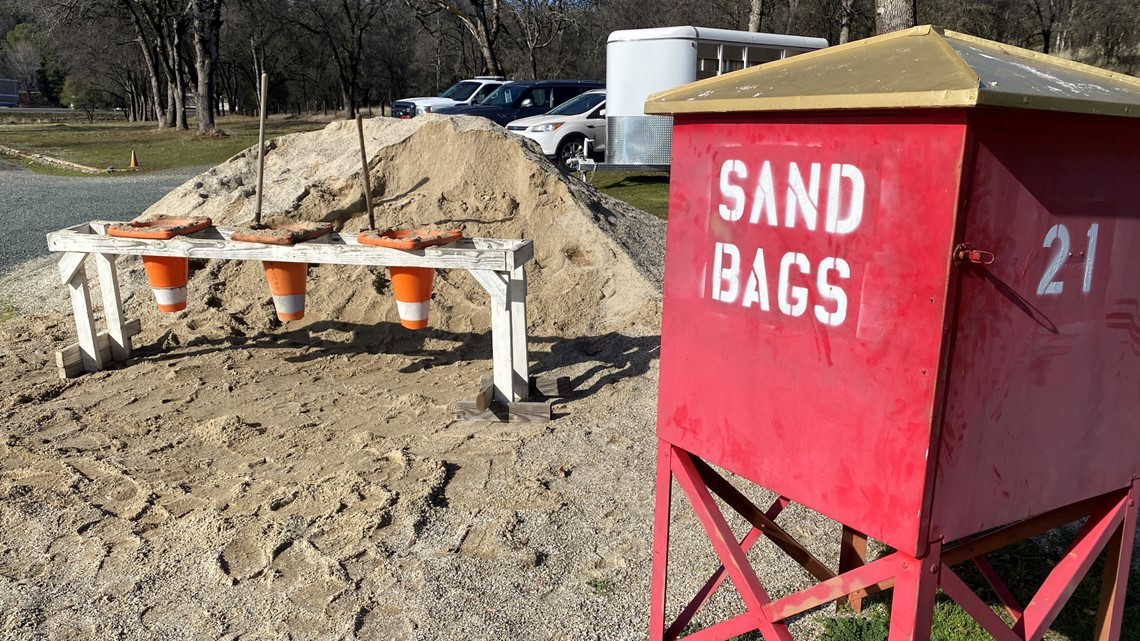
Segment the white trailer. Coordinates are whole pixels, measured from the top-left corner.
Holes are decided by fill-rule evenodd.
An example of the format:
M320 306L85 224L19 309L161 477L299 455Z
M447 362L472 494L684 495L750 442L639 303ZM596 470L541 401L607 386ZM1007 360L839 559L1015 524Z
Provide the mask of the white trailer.
M826 39L687 26L614 31L607 41L606 163L596 167L607 169L632 168L667 169L671 160L672 117L645 115L644 102L650 94L699 80L826 47Z

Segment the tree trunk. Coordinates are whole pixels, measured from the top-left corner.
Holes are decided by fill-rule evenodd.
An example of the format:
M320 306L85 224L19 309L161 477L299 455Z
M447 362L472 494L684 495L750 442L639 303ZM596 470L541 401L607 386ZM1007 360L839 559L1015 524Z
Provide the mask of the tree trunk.
M915 26L915 14L913 0L876 0L876 34L880 35L909 28Z
M853 10L853 0L841 0L840 15L840 28L838 44L844 44L850 41L850 27Z
M218 57L221 20L221 0L192 0L193 22L193 39L195 54L197 78L197 93L196 97L198 117L198 130L200 134L209 134L217 128L214 117L215 89L215 77Z
M145 65L149 81L154 112L159 128L167 126L167 114L163 111L161 88L159 81L159 70L157 56L152 44L147 37L148 33L143 22L143 18L136 9L135 5L129 0L120 0L120 6L126 10L130 17Z
M176 127L176 105L175 101L176 87L172 78L167 77L167 84L166 100L165 127Z
M761 25L763 13L763 7L762 0L751 0L751 5L747 29L751 32L759 32Z

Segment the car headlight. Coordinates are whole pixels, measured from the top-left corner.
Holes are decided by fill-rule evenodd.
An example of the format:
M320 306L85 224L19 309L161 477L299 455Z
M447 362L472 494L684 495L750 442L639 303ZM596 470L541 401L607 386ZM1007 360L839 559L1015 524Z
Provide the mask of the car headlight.
M553 131L561 127L565 123L561 122L557 122L555 123L548 123L534 126L530 128L530 131L535 132L548 132Z
M417 107L417 113L421 114L426 113L432 113L432 108L431 106L428 106L424 107Z

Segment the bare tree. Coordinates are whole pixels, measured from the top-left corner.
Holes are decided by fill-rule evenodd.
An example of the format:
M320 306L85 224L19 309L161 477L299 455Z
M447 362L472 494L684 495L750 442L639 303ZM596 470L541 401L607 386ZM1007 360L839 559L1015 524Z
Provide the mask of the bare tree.
M356 118L362 66L365 52L365 34L382 7L384 0L301 0L295 4L299 11L293 23L310 34L321 39L333 57L337 70L342 100L347 119Z
M30 101L32 90L37 86L36 75L41 65L43 59L40 50L35 41L34 27L28 23L22 23L9 31L3 43L2 52L6 65L16 77L17 81Z
M216 128L214 116L216 70L219 56L222 0L190 0L189 11L192 21L192 30L196 64L197 85L196 98L199 134L207 134L213 132Z
M525 53L533 80L539 78L539 52L549 46L571 26L573 19L571 12L573 2L566 0L515 0L509 4L514 28L513 39Z
M501 29L501 15L502 11L501 0L464 0L460 2L449 0L413 0L428 15L438 11L447 11L467 29L478 45L484 61L484 72L493 75L504 75L495 48Z

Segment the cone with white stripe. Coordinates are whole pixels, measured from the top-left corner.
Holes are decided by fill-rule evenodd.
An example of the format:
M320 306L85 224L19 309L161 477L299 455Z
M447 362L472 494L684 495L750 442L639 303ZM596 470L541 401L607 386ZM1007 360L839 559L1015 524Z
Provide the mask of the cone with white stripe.
M177 257L142 256L143 265L160 311L171 313L186 309L187 303L188 259Z
M435 270L431 268L405 267L390 266L389 268L393 292L396 298L399 316L402 325L409 329L423 329L427 327L432 287Z
M305 309L305 298L307 282L307 263L301 263L270 261L264 261L263 265L278 318L282 321L300 320L304 317Z

